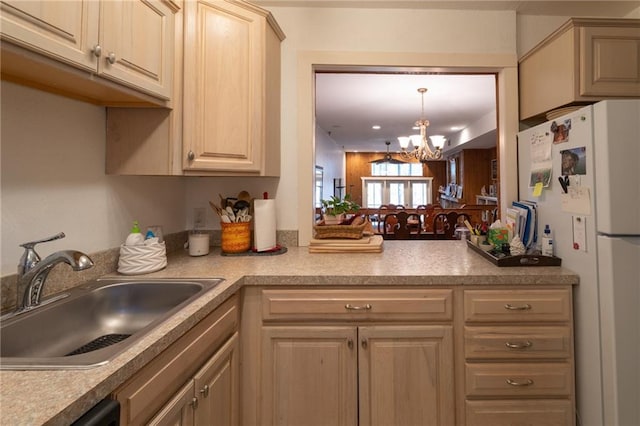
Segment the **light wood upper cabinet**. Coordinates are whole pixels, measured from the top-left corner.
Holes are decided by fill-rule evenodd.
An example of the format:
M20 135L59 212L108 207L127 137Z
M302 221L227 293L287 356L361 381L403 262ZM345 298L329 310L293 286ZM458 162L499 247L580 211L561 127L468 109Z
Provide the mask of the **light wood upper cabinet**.
M100 40L102 51L98 63L98 72L106 77L168 100L171 96L173 80L173 65L174 16L175 10L162 0L123 0L115 1L101 1Z
M2 39L11 42L87 70L94 70L96 66L96 60L90 50L99 42L98 26L100 10L100 3L96 1L77 1L55 2L43 0L39 1L23 1L4 0L0 2Z
M131 108L110 108L107 112L107 133L106 174L131 175L267 176L278 176L280 172L280 42L285 37L269 13L246 2L231 0L199 1L191 0L184 3L184 9L177 13L175 52L175 85L170 110Z
M191 1L185 3L184 76L184 110L183 167L186 174L200 174L204 172L275 176L280 173L280 41L284 39L283 34L269 13L246 2L227 0Z
M543 121L546 113L552 110L572 105L593 102L607 98L617 98L640 97L640 19L609 19L573 18L522 57L519 62L520 120Z
M120 0L98 1L93 0L57 1L16 1L6 0L1 2L2 66L3 78L57 93L106 105L163 105L171 97L174 61L173 48L175 16L179 6L172 0Z

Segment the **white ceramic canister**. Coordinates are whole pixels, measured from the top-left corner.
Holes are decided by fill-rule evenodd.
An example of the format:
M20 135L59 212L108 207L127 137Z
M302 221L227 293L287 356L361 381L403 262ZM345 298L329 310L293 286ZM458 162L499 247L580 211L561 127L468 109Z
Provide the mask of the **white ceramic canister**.
M193 232L189 234L188 249L190 256L201 256L209 254L209 233L201 233Z

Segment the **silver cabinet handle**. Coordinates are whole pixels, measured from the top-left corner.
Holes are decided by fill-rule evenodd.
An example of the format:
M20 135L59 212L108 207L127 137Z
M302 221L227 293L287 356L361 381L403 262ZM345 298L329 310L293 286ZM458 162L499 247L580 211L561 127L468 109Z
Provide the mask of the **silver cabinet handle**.
M206 385L200 390L200 394L202 394L204 398L208 397L209 391L209 387L210 386Z
M350 304L346 304L345 307L345 309L350 310L360 311L361 310L370 310L372 309L372 305L371 304L367 304L363 306L355 306Z
M526 342L517 342L513 343L511 342L507 342L506 341L505 346L510 349L524 349L528 348L532 346L532 342L528 341L524 341Z
M191 401L189 405L191 405L194 410L198 408L198 399L194 397Z
M107 57L107 61L111 64L114 64L116 61L116 56L114 52L110 52Z
M195 158L195 154L194 152L190 150L187 155L187 157L189 161L193 161Z
M530 304L525 304L521 306L516 306L509 304L505 304L504 307L505 309L510 310L529 310L532 308Z
M367 339L362 338L364 339L361 340L361 344L363 349L367 349L368 345Z
M353 349L354 343L353 345L353 341L352 339L348 339L347 344L349 349Z
M520 387L524 387L533 385L534 381L530 379L526 379L525 381L519 381L511 379L506 379L506 383L512 386Z
M95 45L91 50L95 57L100 57L102 52L102 49L100 45L98 44L99 45Z

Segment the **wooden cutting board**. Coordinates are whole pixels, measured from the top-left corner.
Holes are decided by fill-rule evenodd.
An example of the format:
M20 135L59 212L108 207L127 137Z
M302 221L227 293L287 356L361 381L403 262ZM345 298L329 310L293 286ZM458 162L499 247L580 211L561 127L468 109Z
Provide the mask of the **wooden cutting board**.
M310 245L314 246L319 245L325 246L326 245L330 245L334 246L341 245L369 245L371 238L370 236L366 236L359 239L320 239L312 238L310 241Z
M382 236L377 235L370 237L368 243L356 243L348 244L346 240L342 240L338 243L333 244L329 243L325 244L315 244L311 243L309 247L309 253L379 253L383 251L383 240ZM358 239L353 241L359 241Z

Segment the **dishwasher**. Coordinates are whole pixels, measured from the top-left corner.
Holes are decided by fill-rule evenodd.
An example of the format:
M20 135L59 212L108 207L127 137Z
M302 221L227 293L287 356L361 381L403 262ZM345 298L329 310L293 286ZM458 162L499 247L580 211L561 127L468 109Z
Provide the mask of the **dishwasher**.
M120 410L120 403L116 400L104 399L93 407L73 423L71 426L119 426Z

